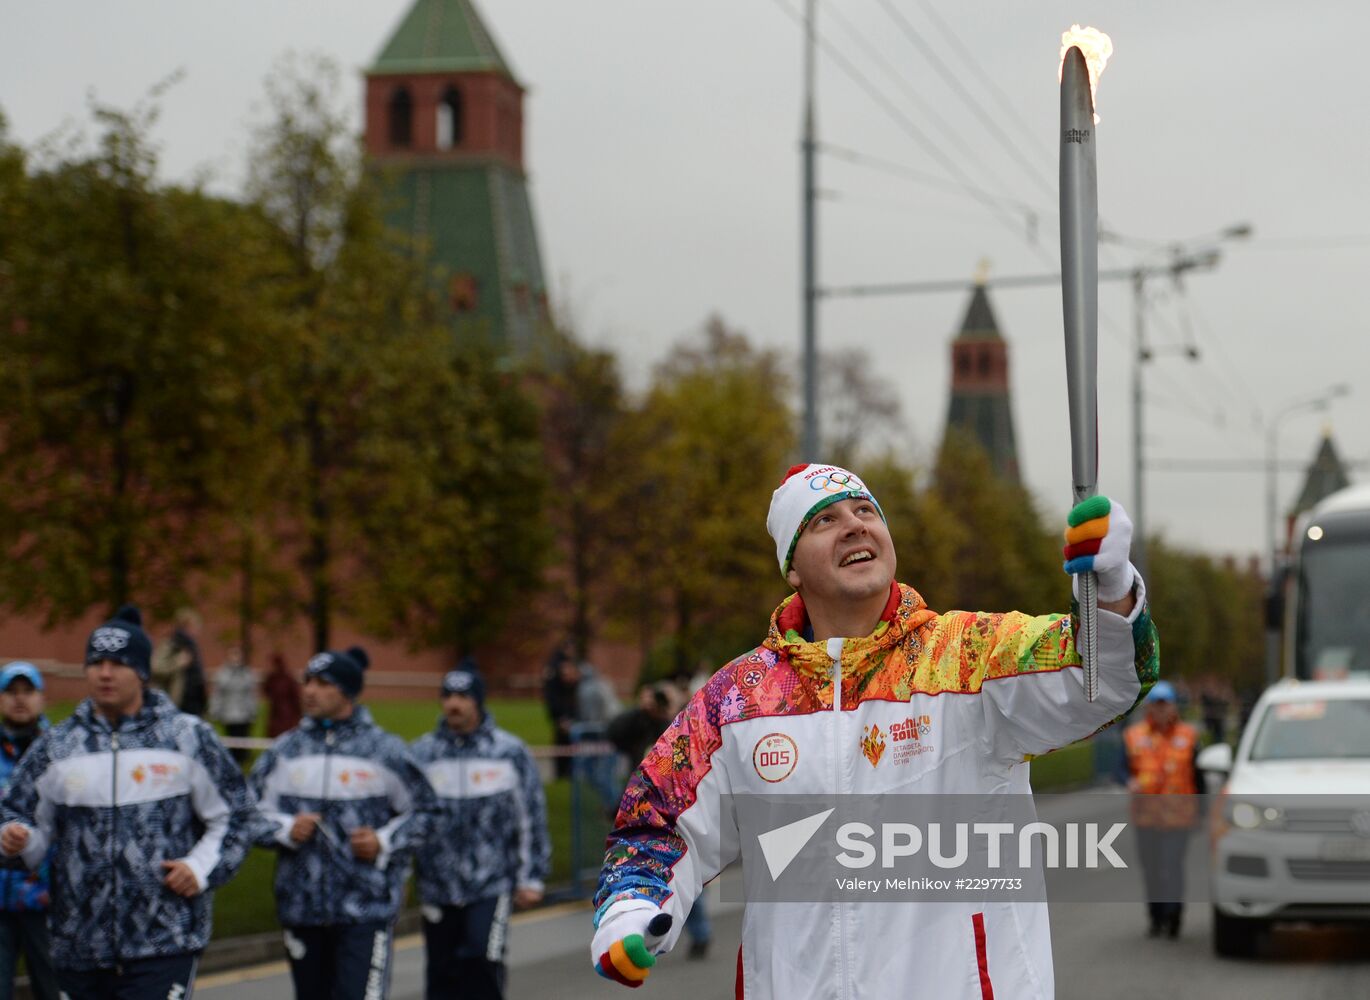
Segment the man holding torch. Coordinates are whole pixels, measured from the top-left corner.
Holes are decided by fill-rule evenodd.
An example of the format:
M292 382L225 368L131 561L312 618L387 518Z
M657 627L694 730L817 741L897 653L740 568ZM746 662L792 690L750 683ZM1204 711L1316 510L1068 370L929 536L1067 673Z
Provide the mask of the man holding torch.
M646 756L625 793L601 875L591 959L600 975L632 987L646 981L657 955L669 949L702 886L730 863L718 832L739 827L732 794L895 794L995 795L1030 792L1026 760L1080 739L1130 710L1159 676L1158 640L1147 611L1144 584L1129 560L1132 523L1118 504L1096 495L1097 177L1093 138L1093 97L1084 53L1069 35L1064 39L1061 102L1061 223L1063 290L1075 505L1067 521L1065 558L1081 606L1073 615L934 613L913 589L895 582L895 552L879 505L860 479L844 468L795 465L774 493L767 521L782 572L796 592L776 610L765 642L716 673ZM871 902L773 902L745 913L736 995L751 998L868 997L920 984L942 998L1053 998L1054 978L1045 903L986 899L881 906ZM929 736L914 777L893 767L880 734L914 716Z
M1068 572L1091 569L1098 578L1098 694L1087 699L1073 616L933 612L914 589L896 582L896 557L881 507L857 475L834 466L802 465L792 468L773 496L767 521L781 571L796 592L776 609L762 645L725 665L692 699L642 761L625 792L600 877L591 960L600 975L630 987L644 982L658 954L671 948L702 886L736 858L724 855L719 831L738 826L730 794L901 794L975 795L1029 794L1027 759L1083 738L1130 709L1158 677L1157 637L1147 612L1144 586L1128 559L1132 525L1122 508L1100 496L1076 507L1069 518ZM917 982L943 1000L978 1000L990 996L1049 1000L1055 992L1045 903L982 899L973 902L827 903L772 902L744 914L737 995L750 998L875 997ZM910 715L928 721L927 753L918 756L917 778L866 743L873 728L886 733Z

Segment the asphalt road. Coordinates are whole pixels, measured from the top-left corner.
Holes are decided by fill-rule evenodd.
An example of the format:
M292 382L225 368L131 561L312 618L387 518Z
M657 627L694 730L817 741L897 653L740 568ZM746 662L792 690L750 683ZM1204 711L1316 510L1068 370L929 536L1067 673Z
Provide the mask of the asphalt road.
M1269 935L1257 959L1238 961L1217 958L1212 954L1208 906L1191 905L1179 940L1156 940L1145 937L1145 906L1139 903L1056 903L1050 908L1058 1000L1153 1000L1158 997L1170 1000L1347 1000L1370 997L1370 929L1281 928ZM510 934L509 1000L569 999L628 996L622 989L597 978L590 969L588 956L589 916L585 908L566 906L518 916ZM701 1000L732 997L741 918L740 909L713 900L715 940L708 958L692 961L682 951L663 957L640 996L669 1000ZM204 1000L238 1000L246 991L259 1000L288 1000L292 994L283 964L203 977L195 994ZM417 1000L422 997L422 946L416 937L398 943L391 996L396 1000ZM1089 809L1085 797L1058 797L1042 811ZM1204 845L1198 839L1192 844L1195 863Z

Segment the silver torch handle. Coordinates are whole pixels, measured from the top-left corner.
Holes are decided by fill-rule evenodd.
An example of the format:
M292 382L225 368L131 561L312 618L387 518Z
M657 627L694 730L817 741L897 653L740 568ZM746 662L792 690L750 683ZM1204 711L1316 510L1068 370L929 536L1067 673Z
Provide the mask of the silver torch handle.
M1078 46L1068 49L1062 68L1060 99L1060 162L1059 185L1063 309L1074 503L1078 503L1096 494L1098 456L1097 381L1098 243L1097 154L1092 95L1086 58ZM1086 698L1092 702L1098 693L1097 626L1097 582L1093 572L1079 575L1079 618L1075 643L1083 661Z

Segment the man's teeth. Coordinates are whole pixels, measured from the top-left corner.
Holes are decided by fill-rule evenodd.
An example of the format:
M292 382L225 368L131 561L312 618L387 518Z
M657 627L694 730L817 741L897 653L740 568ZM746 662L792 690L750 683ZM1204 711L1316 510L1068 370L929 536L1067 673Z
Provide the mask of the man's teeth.
M840 565L844 567L859 561L866 561L874 558L873 553L863 550L850 555L843 560Z

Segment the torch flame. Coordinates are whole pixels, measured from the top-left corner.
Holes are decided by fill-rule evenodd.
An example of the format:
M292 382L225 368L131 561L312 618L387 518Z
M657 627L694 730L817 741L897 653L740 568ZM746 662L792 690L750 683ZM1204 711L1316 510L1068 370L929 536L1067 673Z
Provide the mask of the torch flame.
M1097 113L1097 92L1100 78L1113 51L1113 45L1109 36L1093 27L1083 27L1075 23L1068 32L1063 32L1058 71L1058 82L1063 74L1063 66L1066 55L1071 47L1078 47L1085 57L1090 81L1091 95L1096 107L1094 122L1097 126L1101 119Z

